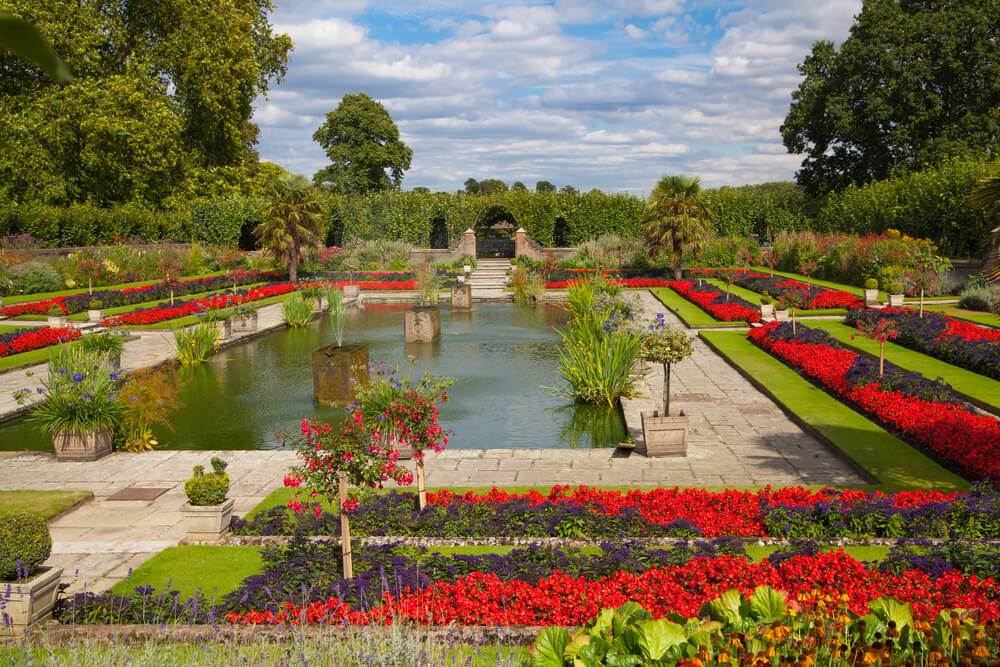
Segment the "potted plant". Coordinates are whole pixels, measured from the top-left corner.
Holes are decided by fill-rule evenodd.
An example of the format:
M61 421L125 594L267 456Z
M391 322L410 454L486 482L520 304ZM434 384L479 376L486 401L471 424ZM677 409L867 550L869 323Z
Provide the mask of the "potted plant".
M92 299L88 305L88 320L91 322L101 322L104 318L104 305L102 300L98 299Z
M81 346L57 346L51 353L48 365L48 379L37 391L43 399L32 407L31 418L52 436L57 461L92 461L109 454L112 449L112 433L122 416L123 408L118 399L118 374L108 369L101 354L86 351ZM19 404L24 404L31 391L24 389L13 394Z
M118 371L121 367L121 358L124 348L124 335L107 331L97 333L84 336L77 344L85 351L98 355L103 361L104 366L110 371Z
M902 283L898 281L895 281L889 284L888 306L894 308L902 308L904 305L904 296Z
M25 630L32 624L43 622L49 618L57 596L62 572L61 568L41 566L51 553L52 542L47 525L43 520L28 513L19 511L0 515L0 611L0 637L6 636L23 637Z
M693 352L692 339L682 332L661 325L646 333L643 338L641 356L649 362L663 364L664 381L662 410L640 413L644 440L644 452L646 456L687 456L687 440L688 418L682 411L670 413L670 372L672 363L678 363L690 357Z
M878 297L878 281L874 278L868 278L864 284L864 298L866 307L870 307L880 305Z
M230 487L230 477L225 471L228 463L217 457L213 457L210 461L213 471L207 474L202 466L194 466L194 475L185 482L185 494L188 500L183 506L181 510L188 539L195 541L215 541L230 528L234 499L227 497Z
M315 300L315 312L322 312L326 310L328 304L324 303L324 295L325 291L320 285L309 285L298 290L298 292L304 299L311 300Z
M52 328L65 328L67 325L66 309L58 304L54 304L47 310L47 325Z
M762 294L760 298L760 310L762 319L772 319L774 316L774 311L775 307L772 298L769 293L765 291Z
M247 333L256 331L258 324L258 311L252 304L240 304L234 308L231 322L232 332L237 333Z
M407 310L404 315L404 342L431 342L439 338L441 329L440 310L438 305L440 284L436 269L426 262L416 266L416 279L419 289L419 305Z
M201 314L202 321L206 322L213 323L218 331L220 341L228 339L232 334L232 323L233 311L229 308L222 308L220 309L208 310Z

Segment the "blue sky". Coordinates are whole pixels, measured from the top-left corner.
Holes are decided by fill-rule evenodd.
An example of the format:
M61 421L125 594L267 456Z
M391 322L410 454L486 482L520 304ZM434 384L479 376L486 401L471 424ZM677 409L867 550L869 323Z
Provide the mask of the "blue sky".
M325 155L311 135L344 94L364 91L385 104L415 156L402 188L422 186L445 191L460 189L467 177L523 181L531 188L538 179L588 190L647 192L664 173L697 174L707 187L792 179L802 157L786 153L778 131L800 78L796 69L816 39L844 40L861 0L556 0L552 2L509 1L484 4L450 0L387 2L376 0L278 0L272 21L277 31L290 34L295 44L285 81L257 102L254 120L261 126L260 157L309 176L325 164Z

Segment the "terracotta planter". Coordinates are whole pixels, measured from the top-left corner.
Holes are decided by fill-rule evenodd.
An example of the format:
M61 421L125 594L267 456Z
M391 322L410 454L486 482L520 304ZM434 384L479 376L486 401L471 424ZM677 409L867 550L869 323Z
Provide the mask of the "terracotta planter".
M52 434L53 445L58 461L91 461L96 460L112 452L112 432L110 428L97 430L82 433L77 431L57 431Z
M0 582L0 595L5 599L5 603L0 609L0 637L23 637L25 630L33 624L44 622L50 618L52 609L55 603L62 574L63 568L41 567L34 577L25 582Z
M67 316L47 316L47 326L51 328L66 328L67 324Z
M102 309L92 310L88 309L88 321L96 323L102 321L104 318L104 310Z
M315 350L312 355L314 394L314 400L324 403L335 403L339 405L347 405L355 400L355 385L367 386L369 355L368 346L363 343L341 346L332 345Z
M683 411L673 412L668 417L662 416L659 411L640 412L643 433L644 447L638 451L648 457L675 456L687 456L687 436L689 419Z
M404 312L404 342L432 342L440 338L441 326L439 306L418 306Z
M229 530L232 517L232 512L234 505L234 499L230 498L219 505L197 506L185 503L181 510L187 536L187 539L194 541L216 541Z
M235 333L246 333L256 331L258 326L258 314L253 314L246 317L237 317L232 320L232 331Z
M765 304L761 303L760 306L760 311L762 319L774 317L774 304Z
M864 294L865 306L869 307L879 305L881 304L878 298L879 289L870 289L864 288Z
M346 285L342 287L343 291L343 297L346 299L357 299L360 295L360 287L357 285Z
M786 310L775 309L774 314L775 320L780 321L789 321L790 317L789 316L789 312L786 308Z
M888 303L889 307L896 308L900 308L904 307L904 294L888 294Z

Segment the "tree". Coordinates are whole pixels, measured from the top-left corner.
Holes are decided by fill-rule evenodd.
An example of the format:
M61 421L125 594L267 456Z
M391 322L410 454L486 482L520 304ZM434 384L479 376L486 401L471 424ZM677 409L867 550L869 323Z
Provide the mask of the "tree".
M479 184L481 194L489 194L508 191L507 185L502 180L496 179L483 179Z
M1000 148L1000 41L996 38L1000 19L1000 3L977 0L866 0L847 40L837 50L830 41L817 41L799 69L803 76L781 130L788 151L807 155L796 178L811 196L822 195L851 183L860 184L889 177L894 168L914 169L956 155Z
M464 184L465 188L465 192L470 195L481 194L482 190L479 182L475 179L470 177L466 180Z
M649 259L654 260L664 251L672 256L675 279L680 279L682 256L685 247L702 243L711 234L712 214L700 194L700 178L680 175L664 175L652 190L644 221L643 233Z
M520 192L527 191L527 187L523 182L518 180L513 183L509 189L513 192Z
M570 185L567 185L562 187L559 191L562 193L570 195L575 196L579 194L576 188Z
M1000 175L987 178L980 179L967 198L968 205L972 208L983 212L988 217L1000 217ZM987 240L989 251L987 257L987 264L983 271L990 280L997 280L1000 276L1000 227L995 227L991 232Z
M345 94L336 110L326 113L326 120L312 136L322 146L332 163L314 175L314 183L329 183L334 191L341 193L361 193L399 188L405 171L411 167L412 150L400 140L398 129L385 107L362 91L355 95Z
M550 182L545 180L541 180L536 182L535 191L538 193L552 193L556 192L556 186Z
M289 272L289 281L297 281L298 264L306 247L319 245L325 233L322 214L323 208L313 187L305 177L297 174L283 174L276 179L272 187L271 202L264 220L256 227L255 234L257 240L268 255L284 259Z

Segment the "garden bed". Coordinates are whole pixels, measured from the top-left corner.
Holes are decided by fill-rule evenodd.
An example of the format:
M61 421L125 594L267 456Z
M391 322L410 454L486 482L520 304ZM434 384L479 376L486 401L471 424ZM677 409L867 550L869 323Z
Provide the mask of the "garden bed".
M734 284L757 294L769 293L772 297L777 297L786 291L795 290L802 294L804 302L801 309L807 311L848 310L862 306L863 302L856 294L782 276L771 276L767 273L738 269L707 269L700 271L689 271L692 277L706 275L714 278L727 273L733 280Z
M754 308L752 304L738 297L727 294L714 285L707 283L697 284L693 281L670 281L668 285L673 290L701 308L715 318L722 321L744 321L748 323L759 322L761 318L759 308Z

